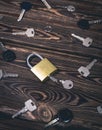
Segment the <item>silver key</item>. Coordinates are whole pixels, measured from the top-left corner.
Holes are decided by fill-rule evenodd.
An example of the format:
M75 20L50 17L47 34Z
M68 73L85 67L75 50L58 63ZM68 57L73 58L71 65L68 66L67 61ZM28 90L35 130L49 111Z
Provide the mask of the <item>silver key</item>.
M52 31L52 27L48 25L49 26L45 26L44 31L47 32L51 32Z
M35 33L34 29L33 28L29 28L25 31L19 32L15 32L11 34L16 35L26 35L28 37L34 37Z
M51 76L48 77L54 82L59 83L60 82L63 86L65 89L69 89L73 88L73 82L70 80L59 80Z
M45 5L48 9L51 9L51 7L46 0L41 0Z
M92 43L94 41L92 39L88 37L84 38L79 36L75 34L71 34L72 36L80 40L81 41L82 41L83 46L89 47Z
M97 109L97 110L99 114L102 114L102 106L98 106Z
M78 71L82 76L86 77L90 74L90 70L93 66L95 63L96 62L98 61L95 59L90 63L90 64L86 66L87 67L81 66L78 70Z
M14 77L14 78L18 77L18 74L11 73L7 73L4 71L0 69L0 79L8 77Z
M22 108L22 109L12 116L12 118L18 117L17 116L22 114L28 111L32 112L37 109L37 107L34 102L30 99L25 102L25 107Z
M70 80L59 80L62 84L65 89L72 89L73 87L73 82Z
M73 5L69 5L64 8L67 8L68 12L75 12L76 9L75 8Z

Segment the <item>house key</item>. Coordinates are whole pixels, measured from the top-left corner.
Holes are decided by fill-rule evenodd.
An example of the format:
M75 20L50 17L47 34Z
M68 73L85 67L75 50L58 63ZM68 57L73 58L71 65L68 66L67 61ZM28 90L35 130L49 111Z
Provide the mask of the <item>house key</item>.
M28 37L34 37L35 33L34 29L33 28L29 28L25 31L19 32L15 32L11 34L16 35L26 35Z
M75 34L71 34L72 36L80 40L81 41L82 41L83 46L89 47L92 43L94 41L92 39L88 37L84 38L79 36Z
M52 81L58 83L56 84L61 83L62 85L65 89L69 89L73 88L73 82L70 80L59 80L51 76L48 77L52 80Z
M30 99L25 102L25 107L22 108L22 109L12 116L12 118L14 118L28 111L32 112L37 109L37 107L34 102Z
M81 66L78 70L78 71L82 76L86 77L90 74L90 70L95 63L96 62L98 61L95 59L90 63L90 64L86 66L87 67Z

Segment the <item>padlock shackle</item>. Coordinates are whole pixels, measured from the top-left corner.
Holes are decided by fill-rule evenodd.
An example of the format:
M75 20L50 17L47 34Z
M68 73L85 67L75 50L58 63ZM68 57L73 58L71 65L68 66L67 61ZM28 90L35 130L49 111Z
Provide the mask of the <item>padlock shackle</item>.
M30 63L29 62L29 61L31 57L35 57L35 56L41 59L42 61L43 57L37 53L33 53L29 55L28 54L27 61L26 59L28 67L31 69L32 67Z

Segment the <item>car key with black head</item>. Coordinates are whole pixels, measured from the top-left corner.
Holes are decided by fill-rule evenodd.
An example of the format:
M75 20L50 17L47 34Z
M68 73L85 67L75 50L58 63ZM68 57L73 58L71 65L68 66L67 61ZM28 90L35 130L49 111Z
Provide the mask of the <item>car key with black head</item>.
M53 126L57 124L57 125L62 122L64 123L68 123L71 122L72 118L73 120L73 115L72 111L66 108L62 109L61 109L55 117L55 119L54 119L47 124L46 123L45 128L47 128L51 126Z
M32 4L29 2L22 2L20 5L21 9L21 12L17 20L18 22L21 21L24 15L24 13L32 8Z
M102 19L89 21L90 20L82 19L78 21L77 24L79 28L84 29L89 29L92 24L95 24L102 23Z
M2 57L4 61L11 62L15 60L16 59L16 55L12 50L6 49L2 42L0 42L0 48L2 51Z

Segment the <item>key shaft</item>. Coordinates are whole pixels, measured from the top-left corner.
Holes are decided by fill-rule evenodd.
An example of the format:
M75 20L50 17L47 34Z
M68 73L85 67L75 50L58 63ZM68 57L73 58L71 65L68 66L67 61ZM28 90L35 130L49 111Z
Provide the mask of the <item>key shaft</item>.
M100 20L95 20L89 21L89 24L97 24L102 22L102 19L98 19Z
M47 124L46 123L45 128L55 124L55 123L59 121L59 118L57 118L51 121Z
M6 51L7 50L3 44L4 43L0 42L0 48L2 51Z
M78 39L83 42L84 40L84 38L79 36L75 34L71 34L72 36Z
M46 0L41 0L45 5L48 9L51 9L51 7Z
M20 14L17 20L19 23L21 21L24 15L26 10L24 9L22 9Z
M12 116L12 118L14 118L28 111L26 107L23 108Z
M14 35L25 35L27 33L24 31L20 32L16 32L12 33Z
M97 59L94 59L90 64L85 67L89 70L90 70L97 61Z

